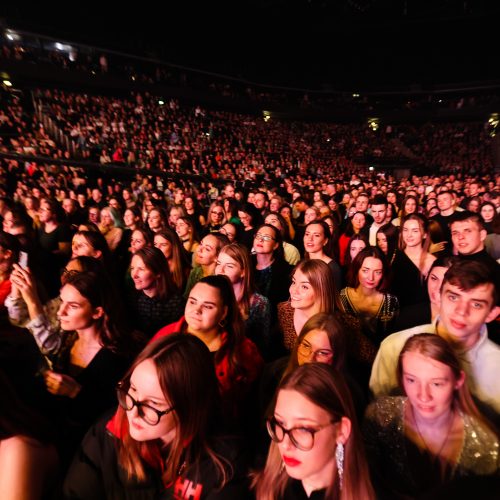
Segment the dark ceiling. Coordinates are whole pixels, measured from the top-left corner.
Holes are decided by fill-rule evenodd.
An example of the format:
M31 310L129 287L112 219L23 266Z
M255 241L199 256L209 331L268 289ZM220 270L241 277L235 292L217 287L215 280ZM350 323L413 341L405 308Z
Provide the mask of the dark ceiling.
M397 84L450 83L500 79L500 67L498 53L498 26L500 18L500 1L435 0L244 0L201 2L189 0L159 3L145 0L133 5L123 3L104 11L103 3L74 1L49 8L45 2L24 8L22 4L1 6L0 14L9 26L114 49L159 57L164 60L261 82L291 86L316 87L326 83L336 87Z

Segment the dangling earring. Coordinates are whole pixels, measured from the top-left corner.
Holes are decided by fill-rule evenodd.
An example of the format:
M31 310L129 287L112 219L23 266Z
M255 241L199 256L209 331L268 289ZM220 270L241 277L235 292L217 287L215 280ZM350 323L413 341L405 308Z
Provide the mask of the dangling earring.
M344 447L343 443L338 443L336 449L335 454L337 469L339 477L339 490L341 491L343 486L343 482L344 462Z
M224 328L225 327L227 323L225 318L224 318L220 320L218 324L221 328Z

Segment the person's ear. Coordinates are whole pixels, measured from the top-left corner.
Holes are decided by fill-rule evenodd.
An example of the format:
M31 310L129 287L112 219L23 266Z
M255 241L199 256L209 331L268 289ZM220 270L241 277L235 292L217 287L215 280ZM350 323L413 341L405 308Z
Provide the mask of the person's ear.
M480 238L481 242L484 242L487 236L487 231L485 229L481 229L480 232Z
M500 313L500 306L494 306L488 314L484 322L487 323L488 323L496 319Z
M338 424L338 431L336 439L336 443L341 443L345 445L347 442L351 433L352 428L352 424L350 419L344 416L343 416Z
M455 389L457 390L461 388L465 382L466 378L465 372L462 369L460 372L460 376L457 380L455 384Z
M99 306L95 308L92 317L96 320L104 316L104 312L103 308Z

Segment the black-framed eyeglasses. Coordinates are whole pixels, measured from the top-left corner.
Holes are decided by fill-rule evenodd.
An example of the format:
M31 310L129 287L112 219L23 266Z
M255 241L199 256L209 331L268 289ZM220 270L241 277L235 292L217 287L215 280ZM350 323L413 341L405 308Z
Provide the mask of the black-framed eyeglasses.
M312 449L314 445L315 434L325 428L337 422L333 421L320 426L308 427L303 426L286 429L280 424L278 422L275 417L272 417L267 420L267 426L268 432L272 440L277 443L281 443L287 434L290 440L295 447L302 451L308 451Z
M254 239L267 242L276 240L275 239L275 238L269 235L265 235L260 233L256 233L254 237Z
M160 411L145 403L135 400L124 388L118 387L117 390L117 397L119 405L125 410L128 411L132 410L134 406L137 407L137 411L140 418L150 425L154 426L158 424L161 418L165 415L173 411L175 407L168 408L167 410Z
M329 361L333 355L333 351L328 349L323 349L313 350L311 345L306 341L302 341L298 346L298 352L304 357L308 358L312 355L313 358L319 361Z
M212 212L211 213L218 216L221 216L225 213L222 211L218 211L212 210Z

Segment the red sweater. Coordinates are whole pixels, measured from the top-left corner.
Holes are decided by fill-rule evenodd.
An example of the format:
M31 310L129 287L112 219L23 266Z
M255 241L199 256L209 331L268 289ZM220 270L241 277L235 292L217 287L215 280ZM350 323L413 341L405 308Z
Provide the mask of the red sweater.
M238 353L238 357L243 369L244 375L231 373L228 356L224 356L215 366L217 376L221 389L222 396L239 386L239 390L244 389L248 389L259 375L263 365L263 360L255 344L250 339L245 338L241 344L237 347ZM183 331L185 323L184 315L180 320L164 327L158 331L151 341L153 341L164 336ZM223 346L227 338L227 332L223 332L221 338L221 346Z

